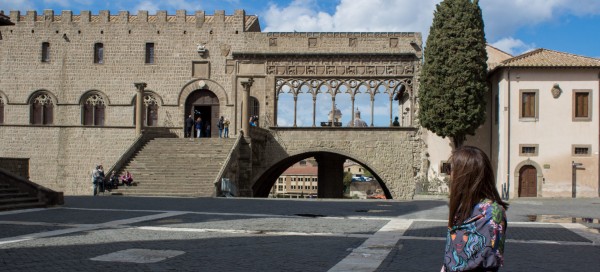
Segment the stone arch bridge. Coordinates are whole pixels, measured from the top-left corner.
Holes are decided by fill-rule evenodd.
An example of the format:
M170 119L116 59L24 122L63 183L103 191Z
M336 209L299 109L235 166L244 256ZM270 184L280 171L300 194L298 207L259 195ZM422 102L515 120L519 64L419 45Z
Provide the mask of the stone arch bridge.
M244 143L238 154L239 171L231 171L232 167L223 175L243 182L238 182L241 196L266 197L279 176L289 167L300 160L310 157L315 157L319 166L318 175L319 184L318 191L318 198L341 198L343 189L343 164L347 158L357 162L372 173L383 189L388 199L412 199L415 189L415 178L420 169L420 161L423 144L416 128L399 127L379 128L279 128L273 127L266 129L251 127L249 137L242 138Z

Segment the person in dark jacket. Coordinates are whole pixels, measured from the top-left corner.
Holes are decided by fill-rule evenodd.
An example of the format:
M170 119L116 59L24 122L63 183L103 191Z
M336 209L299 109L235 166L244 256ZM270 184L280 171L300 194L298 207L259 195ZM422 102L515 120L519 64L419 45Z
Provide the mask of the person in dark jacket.
M186 117L185 124L185 136L183 137L187 137L191 138L192 133L192 129L194 125L194 121L192 117L192 115L189 115L187 119Z

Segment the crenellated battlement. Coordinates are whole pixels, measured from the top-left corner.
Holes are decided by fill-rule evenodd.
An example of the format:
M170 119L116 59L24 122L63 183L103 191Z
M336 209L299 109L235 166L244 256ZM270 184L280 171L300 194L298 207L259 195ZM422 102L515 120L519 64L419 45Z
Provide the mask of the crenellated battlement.
M24 15L19 11L10 11L9 17L11 22L15 24L24 23L36 23L40 22L49 23L99 24L105 23L110 24L146 23L153 24L194 24L198 27L202 27L205 24L243 24L244 30L252 32L260 32L260 27L257 15L245 15L245 10L236 10L233 15L226 15L224 10L216 10L213 15L208 15L203 11L197 11L192 15L188 15L187 10L177 10L175 15L170 15L165 11L159 11L155 14L151 15L146 11L140 10L135 16L126 11L121 11L116 15L111 15L110 11L106 10L100 11L97 15L93 15L90 11L83 11L78 15L73 14L73 12L68 10L62 11L60 15L55 14L54 10L44 10L43 14L39 14L35 11L27 11Z

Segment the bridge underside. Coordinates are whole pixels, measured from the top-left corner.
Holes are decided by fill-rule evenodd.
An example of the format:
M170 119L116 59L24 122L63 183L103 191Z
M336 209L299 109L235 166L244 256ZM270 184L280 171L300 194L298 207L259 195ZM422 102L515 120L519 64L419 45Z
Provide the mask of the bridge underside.
M425 151L415 128L330 128L326 129L310 128L272 128L268 130L257 128L250 130L252 155L252 176L250 185L254 197L266 197L279 176L288 168L300 160L311 157L315 157L318 164L318 198L341 198L343 194L343 164L347 158L357 162L370 172L379 183L388 199L412 199L415 187L415 176L419 172L421 153Z
M343 156L338 154L327 152L309 152L288 157L280 161L264 172L262 176L258 178L253 187L253 195L256 197L267 197L272 187L283 172L297 162L307 158L314 157L318 164L318 198L342 198L344 189L343 181L344 171L344 162L348 159L355 160L352 158ZM382 188L387 198L391 200L392 196L380 177L367 166L361 165L366 169L372 173Z

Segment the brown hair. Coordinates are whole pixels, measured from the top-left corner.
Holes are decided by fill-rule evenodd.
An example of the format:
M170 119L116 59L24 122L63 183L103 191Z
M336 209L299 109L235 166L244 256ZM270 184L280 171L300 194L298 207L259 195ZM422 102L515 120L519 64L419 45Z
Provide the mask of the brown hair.
M471 146L462 146L454 151L449 160L451 164L450 191L448 227L461 223L468 219L471 214L473 207L482 200L487 198L497 203L507 209L509 205L502 200L496 188L495 176L489 159L485 153L478 148Z

